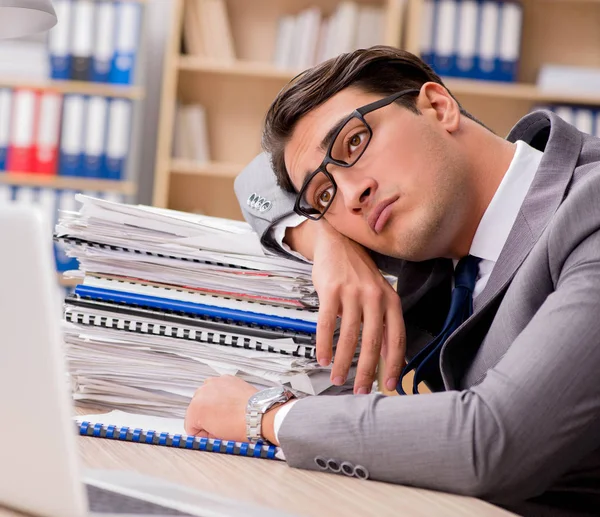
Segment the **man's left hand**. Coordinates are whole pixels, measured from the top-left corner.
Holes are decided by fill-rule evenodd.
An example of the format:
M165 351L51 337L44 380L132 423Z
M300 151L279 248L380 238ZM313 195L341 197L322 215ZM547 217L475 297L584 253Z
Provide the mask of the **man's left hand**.
M258 390L240 378L228 375L223 376L207 379L204 383L196 392L187 410L184 425L187 434L191 435L237 441L247 441L245 418L246 408L249 398Z

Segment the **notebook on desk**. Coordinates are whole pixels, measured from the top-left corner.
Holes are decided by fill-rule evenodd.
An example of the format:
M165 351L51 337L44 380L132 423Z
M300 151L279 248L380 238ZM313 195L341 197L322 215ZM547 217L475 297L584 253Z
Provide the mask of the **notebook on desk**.
M0 256L0 326L3 334L0 349L0 403L2 423L0 430L0 505L43 517L79 517L101 515L166 515L214 517L221 516L282 516L281 512L203 491L189 489L160 479L123 471L90 471L83 475L77 452L76 436L71 418L74 410L68 387L62 346L60 296L53 265L51 236L41 214L32 207L0 207L0 240L4 251ZM94 424L91 432L103 432ZM19 433L14 432L18 422Z
M85 436L160 446L199 451L266 459L284 459L281 449L273 445L262 443L257 444L191 436L186 435L183 426L183 420L174 418L168 418L134 414L115 410L107 413L79 416L75 418L76 430L81 436Z

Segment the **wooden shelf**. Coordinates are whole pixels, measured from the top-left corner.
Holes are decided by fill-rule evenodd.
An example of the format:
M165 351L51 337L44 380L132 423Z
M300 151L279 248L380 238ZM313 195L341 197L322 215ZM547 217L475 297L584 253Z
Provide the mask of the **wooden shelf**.
M138 86L134 86L81 81L61 80L34 80L22 78L6 78L0 77L0 87L17 88L24 88L55 91L61 93L78 93L88 95L97 95L101 96L125 98L138 100L144 98L144 89Z
M452 92L458 95L471 95L536 102L549 102L596 105L600 105L600 95L573 94L559 91L554 92L541 90L534 84L493 82L445 77L444 82ZM268 63L242 61L228 62L217 62L191 56L181 55L179 59L179 69L187 71L247 77L253 77L286 81L290 80L297 75L300 71L279 69Z
M0 171L0 184L5 184L19 186L28 186L58 189L81 190L112 192L123 193L121 194L132 195L136 193L136 186L134 182L114 180L109 180L60 176L51 176L32 173L16 173Z
M172 159L170 169L171 173L177 174L190 175L211 176L231 178L235 178L244 167L244 165L240 164L221 162L198 163L193 161L180 159Z
M452 92L458 95L469 95L537 102L545 102L575 104L600 105L600 95L571 94L566 92L541 90L535 84L508 83L449 78L443 78L445 84Z
M247 77L254 77L268 79L274 79L284 81L289 81L301 71L299 70L280 69L269 63L252 61L245 61L239 60L231 62L219 62L193 56L181 55L177 62L179 70L194 72L199 72Z

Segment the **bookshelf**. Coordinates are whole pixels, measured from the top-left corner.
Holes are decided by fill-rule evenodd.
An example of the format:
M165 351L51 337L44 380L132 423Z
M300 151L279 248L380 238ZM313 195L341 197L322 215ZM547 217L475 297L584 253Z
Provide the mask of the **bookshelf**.
M20 186L48 188L60 190L65 189L81 191L91 191L112 192L127 195L134 195L136 191L136 184L131 181L94 179L72 177L54 176L31 173L9 173L5 174L0 170L0 184Z
M65 80L27 80L15 78L15 79L0 77L0 88L22 88L49 91L65 94L70 93L86 95L92 95L121 98L136 100L141 100L144 96L144 89L140 86L123 86L115 84Z
M277 67L271 63L279 16L293 14L312 5L320 7L324 14L331 14L338 4L338 0L225 0L236 56L235 60L205 58L182 53L184 26L184 0L174 0L173 5L173 23L165 60L153 202L157 206L239 219L241 215L233 190L234 177L260 150L261 127L266 110L280 89L301 70ZM597 24L600 17L600 0L522 0L524 16L518 82L510 83L448 78L444 82L465 107L500 135L505 135L519 119L540 104L555 103L600 107L600 93L583 95L567 91L550 92L539 89L535 83L541 64L548 63L600 67L600 48L597 44ZM202 104L206 110L210 161L203 163L171 158L176 102ZM414 53L420 52L423 0L359 0L358 5L377 5L384 8L385 20L380 43L399 45Z
M50 33L30 36L14 42L16 52L12 61L3 60L0 72L0 91L5 95L0 118L6 131L0 146L0 203L35 204L53 223L57 222L59 210L76 210L78 206L72 195L79 192L113 201L135 201L138 189L145 92L145 44L149 0L134 0L126 5L139 8L134 19L126 13L124 4L115 0L108 2L70 1L58 0L54 3L60 21ZM26 120L28 139L20 144L33 159L17 163L9 160L17 120ZM57 281L65 293L76 284L76 280L64 278L60 272L77 266L55 245ZM40 166L42 152L36 147L42 139L40 127L45 127L45 139L51 141L52 160L47 159L48 167L43 170ZM17 92L30 92L36 99L31 110L25 110L25 118L17 108ZM46 95L54 99L56 103L50 122L42 123L42 102ZM77 114L78 120L66 117L67 98L79 98L83 107ZM75 132L77 143L64 148L65 128L71 125L80 128ZM85 52L76 55L76 34L81 38L80 26L84 27L87 41ZM67 154L78 162L77 170L68 175L62 166ZM101 59L105 59L109 70L104 78L94 74ZM91 113L92 98L105 103L92 120ZM92 11L92 16L82 16L77 6L85 3ZM93 142L86 136L92 127L99 128ZM75 75L75 58L86 63ZM105 23L107 8L112 8L109 27ZM108 172L109 153L112 149L112 170ZM121 108L126 104L129 109L111 110L114 104ZM87 163L103 163L94 170ZM58 73L57 63L62 63L62 73ZM55 47L58 39L62 42L60 48ZM121 75L111 74L115 68ZM34 56L30 60L21 55ZM111 125L111 116L117 123Z

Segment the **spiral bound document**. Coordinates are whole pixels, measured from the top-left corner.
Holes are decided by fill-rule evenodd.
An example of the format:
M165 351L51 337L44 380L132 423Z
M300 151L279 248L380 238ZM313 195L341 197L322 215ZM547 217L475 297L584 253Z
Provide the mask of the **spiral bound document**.
M119 411L114 411L101 415L86 415L78 417L75 421L76 428L79 435L84 436L183 449L275 460L283 460L283 455L279 447L261 442L257 443L240 442L192 436L188 436L183 432L177 432L179 428L183 431L183 422L177 419L173 419L131 414ZM105 421L112 421L114 424L106 424ZM161 429L157 431L149 427Z
M185 314L164 310L145 307L144 308L104 301L85 299L71 295L66 298L67 305L93 310L98 313L112 313L124 317L124 315L142 318L149 318L165 325L176 324L224 332L243 334L259 338L276 340L281 339L291 339L297 343L313 347L317 346L315 333L306 333L277 328L239 322L201 315Z
M313 359L316 353L316 347L297 344L292 341L288 342L270 343L269 340L207 329L200 329L173 323L166 325L151 320L132 317L121 317L96 311L79 310L75 308L67 306L64 313L65 321L87 327L110 329L133 333L172 338L181 340L222 345L237 348L275 353Z
M95 300L123 303L135 306L177 311L186 313L210 316L248 323L282 328L302 332L316 332L316 322L310 322L278 316L247 312L240 310L213 306L183 301L167 299L155 296L117 291L87 286L80 284L75 287L75 294L80 297Z

